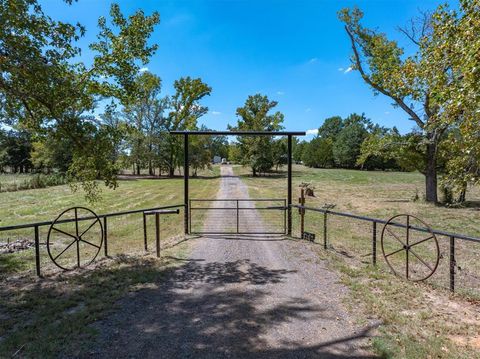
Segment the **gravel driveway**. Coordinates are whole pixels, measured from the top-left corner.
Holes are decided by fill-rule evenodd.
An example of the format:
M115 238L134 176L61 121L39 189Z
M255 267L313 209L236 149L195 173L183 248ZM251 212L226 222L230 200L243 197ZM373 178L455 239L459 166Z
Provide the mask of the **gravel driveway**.
M243 236L227 235L203 237L192 240L192 250L189 258L160 284L149 289L144 289L123 300L119 310L97 326L101 330L100 343L92 356L106 358L373 358L368 349L368 337L372 328L355 325L352 318L342 304L342 300L348 293L336 274L328 270L315 253L320 246L306 242L286 239L280 236ZM247 188L238 177L232 177L231 166L222 166L223 183L216 198L248 198Z

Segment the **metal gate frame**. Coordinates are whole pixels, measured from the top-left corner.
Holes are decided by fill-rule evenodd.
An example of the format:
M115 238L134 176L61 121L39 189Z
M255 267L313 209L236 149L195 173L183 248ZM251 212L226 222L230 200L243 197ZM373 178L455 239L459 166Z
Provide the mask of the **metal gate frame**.
M189 215L189 221L188 225L189 233L194 234L238 234L249 235L274 234L283 235L287 234L287 199L240 199L234 198L232 199L189 199L188 209ZM236 211L236 231L192 231L192 211L196 210L201 210L205 211L212 210L217 210ZM283 226L282 230L276 231L240 231L240 210L256 210L263 211L267 210L274 211L283 211ZM196 207L192 206L192 202L232 202L237 205L234 207ZM242 202L269 202L282 202L282 206L255 207L249 208L241 207L238 205Z

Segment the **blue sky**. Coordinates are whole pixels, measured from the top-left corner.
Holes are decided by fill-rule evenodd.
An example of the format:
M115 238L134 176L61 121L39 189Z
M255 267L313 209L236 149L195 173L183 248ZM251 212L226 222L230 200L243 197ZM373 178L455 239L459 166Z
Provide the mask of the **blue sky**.
M375 122L388 127L397 126L403 133L413 129L413 124L401 110L393 108L390 100L382 96L374 96L355 71L349 71L351 49L342 25L337 18L337 11L344 7L359 6L365 13L365 24L377 28L402 43L406 43L396 28L404 25L421 10L433 10L441 1L419 0L390 1L386 0L340 1L273 1L202 1L198 0L162 1L118 1L124 13L130 13L141 7L147 14L155 10L160 13L161 22L150 40L159 44L159 49L148 65L148 70L162 77L164 94L171 94L173 81L183 76L200 77L213 88L212 95L203 101L211 111L199 121L213 129L226 129L227 124L236 124L235 109L243 104L249 94L262 93L279 102L277 109L285 114L285 126L287 130L310 130L318 128L325 118L336 115L345 116L353 112L364 113ZM72 21L78 21L86 26L87 33L81 44L85 45L96 39L96 22L99 16L108 14L109 1L81 0L69 7L56 0L44 0L44 10L54 18ZM86 50L83 55L88 58L91 54Z

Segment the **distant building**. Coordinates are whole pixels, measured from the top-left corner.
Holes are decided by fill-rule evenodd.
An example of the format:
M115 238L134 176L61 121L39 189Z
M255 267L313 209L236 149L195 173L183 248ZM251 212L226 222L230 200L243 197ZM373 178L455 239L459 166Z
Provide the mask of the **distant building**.
M213 160L212 162L215 164L218 164L222 162L222 158L219 156L215 156L214 155Z

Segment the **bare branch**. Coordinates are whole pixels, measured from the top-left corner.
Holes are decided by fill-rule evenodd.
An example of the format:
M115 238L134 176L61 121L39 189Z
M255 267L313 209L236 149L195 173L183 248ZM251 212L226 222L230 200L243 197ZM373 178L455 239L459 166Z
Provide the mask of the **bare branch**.
M366 73L363 68L358 50L357 51L356 43L355 39L348 26L345 26L346 31L349 37L350 37L352 49L354 53L355 62L356 66L365 82L379 92L393 99L398 106L404 110L419 127L423 129L425 127L425 123L421 119L410 107L405 104L404 100L394 95L387 90L371 80L371 78Z

